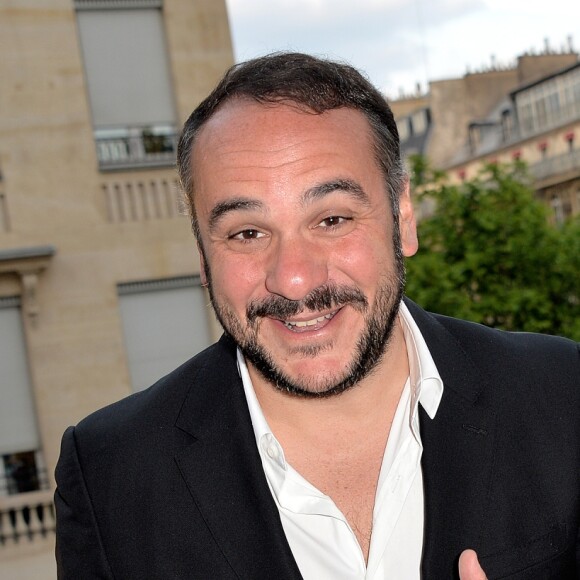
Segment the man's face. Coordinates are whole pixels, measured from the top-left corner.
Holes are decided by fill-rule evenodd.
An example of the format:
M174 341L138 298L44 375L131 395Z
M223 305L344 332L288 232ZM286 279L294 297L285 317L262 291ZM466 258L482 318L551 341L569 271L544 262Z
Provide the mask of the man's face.
M400 224L396 231L383 173L376 162L370 126L360 111L338 109L316 115L287 104L263 105L246 101L232 101L221 108L203 127L194 145L192 161L195 186L195 206L199 223L203 273L208 280L213 306L224 329L231 335L244 352L252 375L262 377L281 389L302 395L325 396L344 391L365 377L380 360L388 341L402 293L403 268L401 255L412 255L416 250L415 225L408 190L401 195Z

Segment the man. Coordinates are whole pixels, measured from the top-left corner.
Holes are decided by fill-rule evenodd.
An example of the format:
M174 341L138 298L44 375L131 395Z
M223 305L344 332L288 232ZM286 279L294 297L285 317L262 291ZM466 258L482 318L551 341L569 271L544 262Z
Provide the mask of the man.
M202 260L202 277L225 333L223 339L145 391L97 412L66 432L57 472L57 555L60 578L341 579L463 579L508 578L515 580L578 578L580 407L577 345L568 340L531 335L514 335L427 313L405 298L403 259L417 252L415 221L392 113L380 94L353 68L299 54L278 54L235 66L185 124L178 152L178 166Z

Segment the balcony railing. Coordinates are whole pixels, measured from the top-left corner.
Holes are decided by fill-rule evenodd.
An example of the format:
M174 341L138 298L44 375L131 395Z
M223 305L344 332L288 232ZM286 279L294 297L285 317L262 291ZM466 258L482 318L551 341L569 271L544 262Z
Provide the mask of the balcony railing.
M51 491L37 491L4 497L0 497L0 549L17 544L36 542L48 539L55 533L56 523Z
M102 171L150 167L166 167L175 165L178 137L177 132L158 134L151 133L146 130L130 130L128 135L111 137L95 135L99 167Z
M534 178L538 180L545 179L557 174L561 174L576 170L580 171L580 149L576 149L566 153L551 157L548 157L534 164L530 165L530 171Z

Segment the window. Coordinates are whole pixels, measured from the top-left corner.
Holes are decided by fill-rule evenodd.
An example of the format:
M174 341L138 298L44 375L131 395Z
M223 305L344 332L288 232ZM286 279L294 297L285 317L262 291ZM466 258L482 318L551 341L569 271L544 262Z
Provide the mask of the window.
M401 142L405 141L410 138L409 124L409 120L406 116L397 120L397 124L398 128L399 136Z
M518 108L518 113L520 126L521 130L524 135L533 131L534 129L534 121L532 105L531 103L526 103Z
M546 96L548 114L553 122L558 122L560 115L560 98L558 92L552 91Z
M144 1L76 0L78 27L84 62L98 156L102 168L132 163L145 164L150 160L172 164L176 149L175 113L170 70L166 50L162 13L159 2Z
M513 121L512 113L509 109L502 111L501 116L502 142L506 142L512 139L514 126Z
M120 310L124 333L128 363L133 387L135 391L144 389L200 351L207 347L211 342L209 330L209 308L205 292L201 286L199 276L189 276L162 280L122 284L118 286Z
M470 151L472 155L476 154L478 149L481 144L481 127L475 123L471 123L468 128L468 138Z
M427 121L426 110L420 110L413 114L412 119L413 128L415 134L421 134L425 132L427 128Z
M563 121L577 119L580 112L580 68L577 67L566 74L562 75L557 78L558 84L559 103L561 119Z
M536 102L535 107L536 114L538 127L540 129L545 127L547 123L546 101L543 97Z
M21 320L19 297L2 297L0 301L0 367L2 371L2 387L0 391L0 496L47 488L46 474L42 466L42 461L39 451L40 443L30 382L24 335Z

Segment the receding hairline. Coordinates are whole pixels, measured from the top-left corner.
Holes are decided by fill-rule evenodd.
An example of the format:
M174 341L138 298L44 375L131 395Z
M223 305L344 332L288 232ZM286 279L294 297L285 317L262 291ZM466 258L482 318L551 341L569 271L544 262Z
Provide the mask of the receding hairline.
M378 140L375 129L368 116L364 111L356 107L345 104L319 111L314 109L303 103L287 98L280 98L265 100L255 98L251 95L241 94L234 94L221 102L207 119L199 125L191 138L188 161L190 174L194 171L192 166L194 153L200 146L200 138L207 128L220 121L219 116L229 109L246 106L255 107L259 109L276 109L284 107L292 109L301 114L323 117L331 113L338 111L353 113L364 123L365 131L370 153L375 154L374 148ZM189 193L194 194L194 186ZM192 179L191 186L195 185ZM379 169L382 169L379 162Z
M353 106L346 105L342 105L320 111L314 109L303 103L286 98L282 98L265 101L254 98L250 95L239 94L235 94L220 103L208 118L201 123L193 135L190 149L193 150L201 134L207 126L213 124L219 116L229 109L233 109L246 106L253 107L257 109L273 109L286 108L293 109L296 113L319 117L323 117L336 111L353 112L365 123L370 139L374 140L375 136L372 124L364 111Z
M228 119L220 120L218 116L228 109L230 114L236 115L235 107L254 106L258 109L269 109L274 110L282 107L292 109L297 113L319 117L326 117L330 114L338 111L350 114L354 113L358 120L363 124L361 129L356 132L360 134L364 133L364 139L368 148L368 152L372 157L379 171L383 174L383 169L376 154L377 137L371 123L363 111L354 107L344 105L322 111L316 111L304 104L286 99L264 102L245 96L235 95L223 102L204 123L199 126L191 144L189 158L189 166L190 174L193 175L194 169L194 157L197 157L197 163L203 162L206 154L212 154L205 151L208 142L204 142L204 134L207 129L220 132L220 127L213 125L216 121L223 124L225 132L229 126ZM195 201L195 184L192 178L189 203L193 205ZM192 212L196 215L195 207L191 207Z

